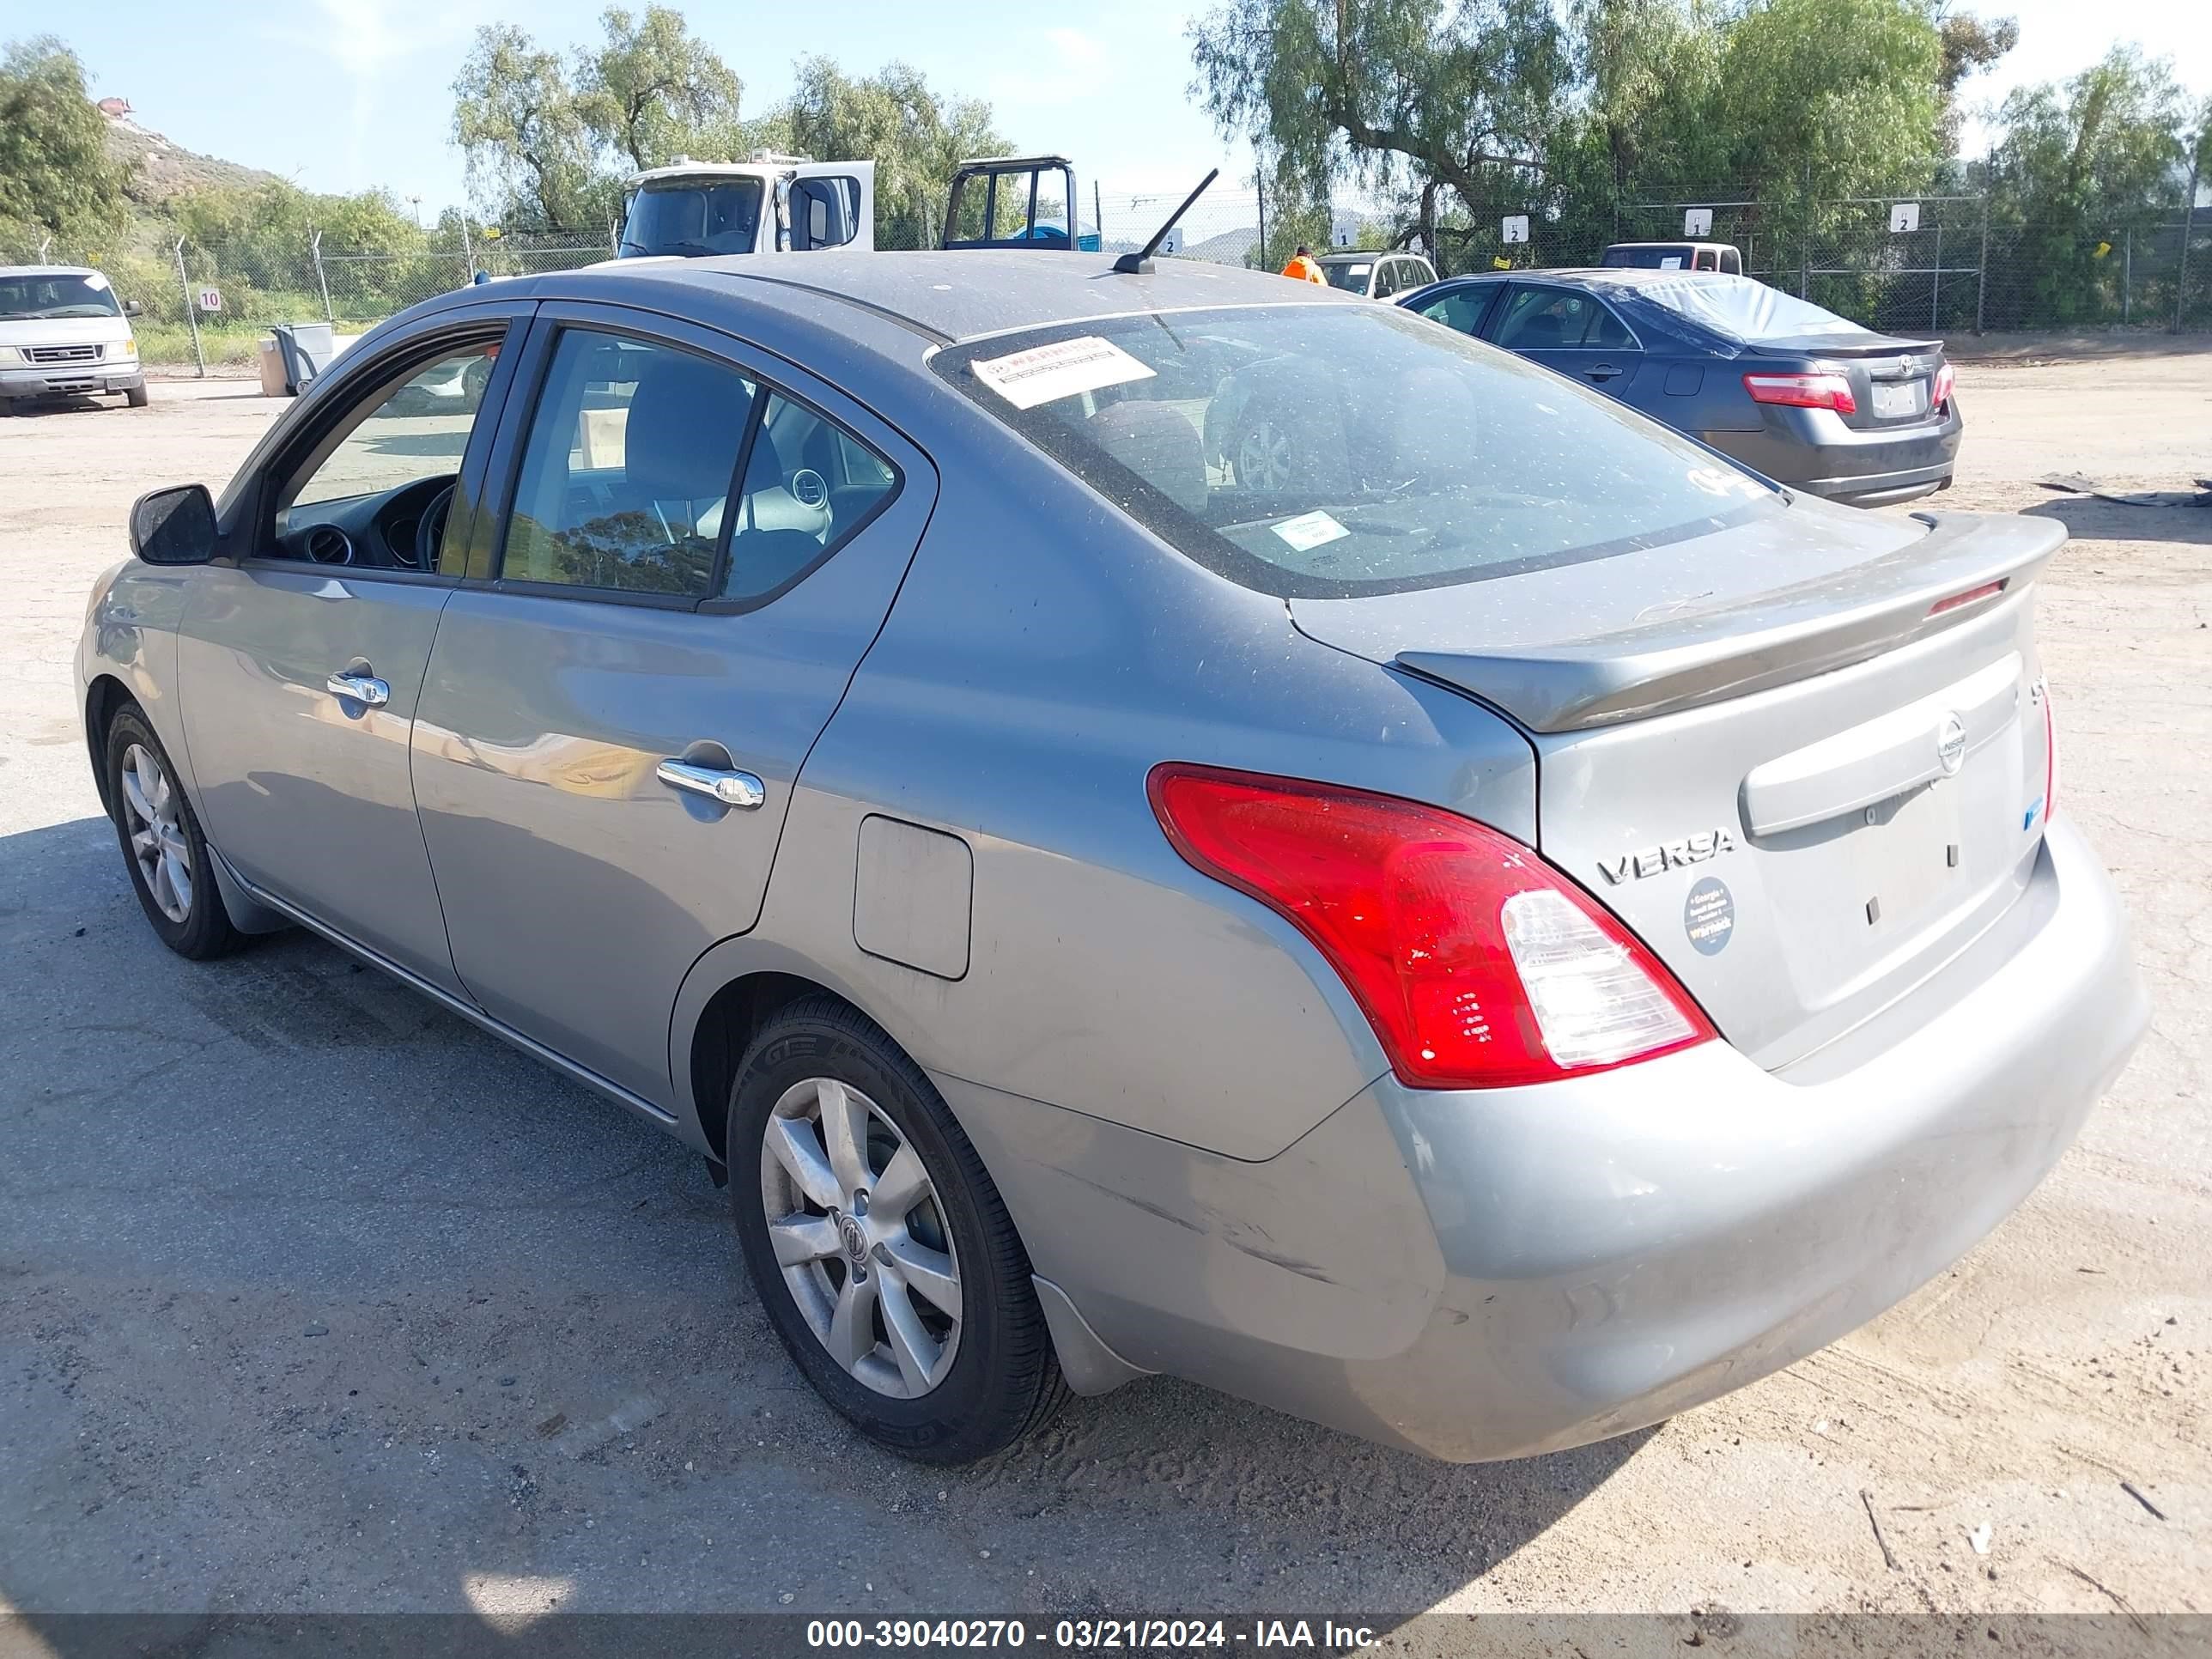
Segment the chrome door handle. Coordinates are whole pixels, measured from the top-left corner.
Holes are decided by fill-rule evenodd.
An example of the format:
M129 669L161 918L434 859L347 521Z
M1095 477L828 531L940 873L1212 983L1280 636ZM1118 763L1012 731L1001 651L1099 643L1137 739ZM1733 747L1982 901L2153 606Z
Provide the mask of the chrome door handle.
M760 807L765 802L765 787L760 777L743 770L710 768L676 759L663 759L657 764L655 775L659 781L673 787L701 794L725 806L750 810Z
M367 674L345 672L330 674L325 682L326 690L334 696L356 701L370 707L380 707L389 703L391 693L387 682Z

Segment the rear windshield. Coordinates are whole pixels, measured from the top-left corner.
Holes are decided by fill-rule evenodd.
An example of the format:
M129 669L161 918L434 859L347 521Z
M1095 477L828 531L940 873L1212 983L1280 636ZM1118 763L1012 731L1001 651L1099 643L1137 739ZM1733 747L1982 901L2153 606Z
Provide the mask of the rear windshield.
M763 181L754 177L651 186L640 191L631 202L619 252L625 257L676 255L695 257L754 252L763 198Z
M48 273L0 276L0 320L100 318L121 314L108 279L100 274Z
M1619 404L1555 374L1395 307L1313 303L1162 313L1057 325L948 348L933 360L945 378L1188 556L1249 588L1285 597L1342 597L1443 586L1684 539L1782 507L1771 486Z

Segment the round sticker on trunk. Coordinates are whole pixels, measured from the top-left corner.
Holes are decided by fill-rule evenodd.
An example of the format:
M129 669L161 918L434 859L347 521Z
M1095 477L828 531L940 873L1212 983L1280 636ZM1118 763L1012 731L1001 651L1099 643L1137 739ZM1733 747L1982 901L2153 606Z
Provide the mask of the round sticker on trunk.
M1684 921L1688 939L1698 952L1710 956L1723 951L1730 940L1735 923L1735 914L1732 896L1727 886L1717 878L1709 877L1699 879L1690 890L1685 904Z

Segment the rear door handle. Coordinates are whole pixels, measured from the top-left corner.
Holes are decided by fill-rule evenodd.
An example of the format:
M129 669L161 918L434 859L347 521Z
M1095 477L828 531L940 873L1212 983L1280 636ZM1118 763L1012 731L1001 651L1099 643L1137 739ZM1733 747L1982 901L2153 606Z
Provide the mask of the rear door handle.
M370 707L380 707L389 703L391 693L388 683L366 673L342 672L331 674L326 679L326 690L334 696L356 701Z
M1614 366L1601 362L1586 371L1589 378L1594 380L1604 380L1617 377L1620 371Z
M749 810L760 808L765 801L765 787L760 777L740 769L709 768L672 758L659 761L654 773L659 781L670 787L702 795L725 806Z

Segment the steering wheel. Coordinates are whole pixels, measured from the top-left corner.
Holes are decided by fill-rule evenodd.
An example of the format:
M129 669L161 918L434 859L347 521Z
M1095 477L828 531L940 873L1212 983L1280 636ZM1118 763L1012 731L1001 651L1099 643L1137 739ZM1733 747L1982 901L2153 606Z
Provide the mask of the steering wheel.
M416 523L414 553L416 569L435 572L456 486L449 483L438 492L425 507Z

